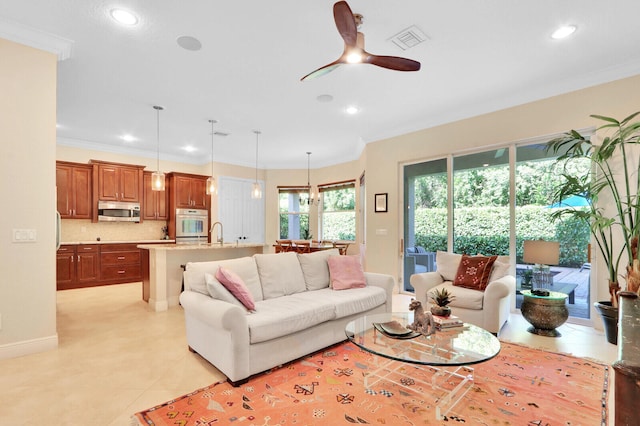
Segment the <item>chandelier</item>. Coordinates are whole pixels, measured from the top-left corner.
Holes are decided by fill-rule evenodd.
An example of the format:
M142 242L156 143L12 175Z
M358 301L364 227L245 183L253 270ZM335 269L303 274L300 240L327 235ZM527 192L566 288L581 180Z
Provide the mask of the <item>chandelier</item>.
M318 205L320 202L320 197L316 198L316 194L313 187L310 183L310 158L311 152L306 152L308 158L307 165L307 187L306 185L307 192L305 198L301 193L299 200L300 204L314 205Z

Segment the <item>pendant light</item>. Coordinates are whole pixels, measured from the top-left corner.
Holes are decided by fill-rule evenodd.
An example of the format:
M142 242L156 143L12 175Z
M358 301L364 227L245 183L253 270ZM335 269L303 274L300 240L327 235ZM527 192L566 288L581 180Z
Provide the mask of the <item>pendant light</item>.
M159 165L160 139L160 117L159 119L160 111L164 109L164 108L160 106L153 106L157 113L157 164L156 171L152 173L151 183L153 191L165 191L165 173L160 172Z
M305 204L311 205L319 203L319 198L317 201L315 198L315 192L313 188L310 183L310 158L311 152L306 152L308 158L307 175L308 179L307 180L307 196L306 201L301 195L299 199L300 204Z
M216 181L214 175L214 157L213 153L214 149L214 124L217 123L217 120L210 119L208 120L211 125L211 176L207 179L206 186L206 195L215 195L217 191Z
M258 130L253 130L256 135L256 157L255 176L255 180L252 185L251 196L252 199L262 199L262 189L258 181L258 139L261 132Z

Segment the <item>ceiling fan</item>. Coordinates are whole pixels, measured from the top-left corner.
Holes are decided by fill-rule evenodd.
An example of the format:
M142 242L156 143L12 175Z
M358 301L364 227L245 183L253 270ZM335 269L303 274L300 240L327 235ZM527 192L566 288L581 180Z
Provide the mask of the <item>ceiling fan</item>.
M380 56L371 54L365 51L364 46L364 34L358 31L358 27L362 22L362 15L353 13L346 1L340 1L334 4L333 9L334 18L337 28L345 43L343 54L337 60L322 67L302 77L301 81L322 76L334 70L341 65L353 63L366 63L398 71L418 71L420 68L420 63L410 59L392 56Z

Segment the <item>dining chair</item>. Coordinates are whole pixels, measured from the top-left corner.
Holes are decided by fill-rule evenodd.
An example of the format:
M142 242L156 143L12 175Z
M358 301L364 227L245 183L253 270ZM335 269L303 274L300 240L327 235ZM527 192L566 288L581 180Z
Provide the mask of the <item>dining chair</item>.
M340 255L346 255L347 253L348 248L350 244L348 243L343 243L333 242L333 246L334 248L338 248L339 250Z
M297 254L298 253L302 253L300 254L306 253L310 253L311 251L310 242L308 241L298 241L295 246Z
M290 240L276 240L276 253L284 252L288 252L293 250L292 241Z

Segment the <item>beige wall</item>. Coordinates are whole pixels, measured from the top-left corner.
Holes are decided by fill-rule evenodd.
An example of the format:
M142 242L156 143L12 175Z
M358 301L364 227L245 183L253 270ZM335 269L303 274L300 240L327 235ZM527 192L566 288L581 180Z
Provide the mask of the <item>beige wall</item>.
M449 154L491 145L503 145L531 138L554 134L572 129L581 129L596 126L597 122L589 117L590 113L623 118L640 108L640 75L614 82L468 119L368 144L366 150L366 185L368 194L383 192L389 193L389 212L374 214L371 207L367 209L367 264L370 271L392 274L398 278L400 269L401 209L401 191L400 170L403 163L442 157ZM609 299L601 284L598 288L598 300ZM597 282L602 282L604 266L598 264ZM387 235L379 235L375 230L387 230Z
M12 357L57 347L56 320L55 243L55 155L56 133L56 55L15 43L0 39L0 103L0 139L2 143L0 193L5 208L0 216L0 265L2 271L0 285L0 358ZM32 229L36 231L36 241L28 243L12 243L12 229Z

